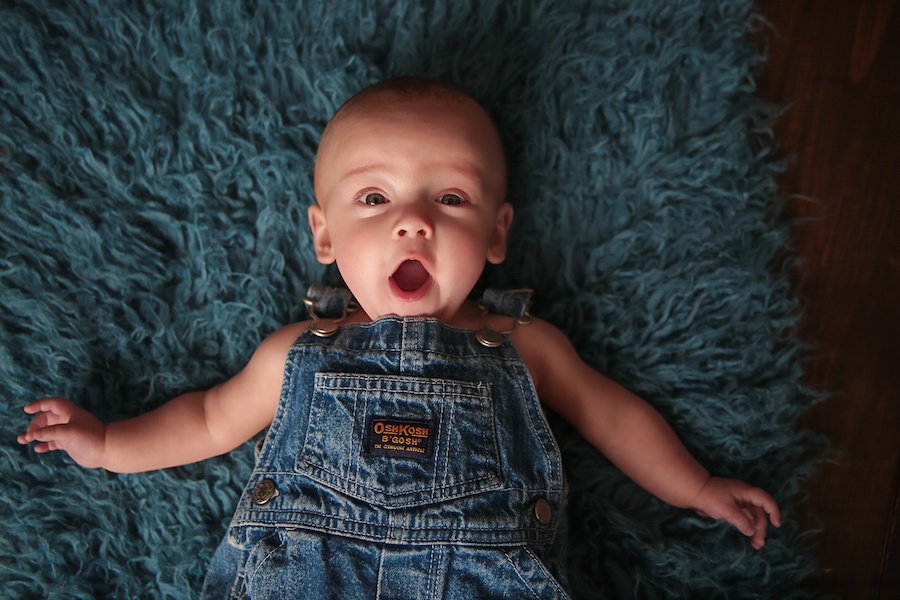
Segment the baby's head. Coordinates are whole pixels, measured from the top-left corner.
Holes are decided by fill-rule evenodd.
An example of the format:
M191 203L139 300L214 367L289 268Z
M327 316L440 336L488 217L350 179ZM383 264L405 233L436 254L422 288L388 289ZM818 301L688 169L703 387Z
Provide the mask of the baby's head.
M339 109L324 131L315 164L316 205L310 207L309 218L318 259L325 264L336 262L344 280L370 318L391 314L406 316L433 316L449 321L461 307L488 262L499 263L505 258L507 234L512 217L512 207L506 201L506 170L501 140L490 118L474 99L449 85L431 80L401 79L377 83L354 96Z

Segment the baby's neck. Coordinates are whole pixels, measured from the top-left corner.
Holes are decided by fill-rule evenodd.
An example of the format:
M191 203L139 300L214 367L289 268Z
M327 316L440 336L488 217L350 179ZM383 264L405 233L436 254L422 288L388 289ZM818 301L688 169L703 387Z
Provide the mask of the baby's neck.
M445 324L462 329L478 330L486 326L499 331L510 328L516 319L492 313L485 314L476 302L467 299L459 310L449 319L440 319ZM367 323L373 321L362 309L349 316L341 324ZM429 315L418 315L419 318L429 318ZM384 315L387 317L392 315Z

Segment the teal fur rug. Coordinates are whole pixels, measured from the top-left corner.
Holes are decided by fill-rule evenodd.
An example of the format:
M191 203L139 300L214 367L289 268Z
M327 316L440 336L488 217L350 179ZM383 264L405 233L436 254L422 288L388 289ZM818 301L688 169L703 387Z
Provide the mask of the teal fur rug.
M412 74L443 78L473 93L495 116L507 144L511 167L510 198L517 210L508 261L486 273L487 284L536 288L535 312L566 330L586 361L655 404L698 458L716 474L739 477L772 491L784 509L785 524L758 553L732 528L665 505L635 486L563 424L553 420L565 455L571 490L571 577L575 598L813 598L810 535L798 526L800 484L813 472L820 443L796 424L813 399L800 382L805 347L791 333L799 315L785 275L787 232L775 219L780 209L769 110L754 97L754 80L764 61L759 20L746 0L440 0L141 2L5 0L0 11L0 397L3 408L0 442L0 598L186 598L195 595L252 466L251 443L224 458L164 471L129 476L81 469L61 454L39 456L14 441L29 421L20 407L41 395L67 395L106 420L135 416L182 392L210 386L238 372L262 338L283 324L306 317L301 298L308 284L335 277L315 263L305 210L313 200L312 169L318 138L330 114L352 93L382 77Z

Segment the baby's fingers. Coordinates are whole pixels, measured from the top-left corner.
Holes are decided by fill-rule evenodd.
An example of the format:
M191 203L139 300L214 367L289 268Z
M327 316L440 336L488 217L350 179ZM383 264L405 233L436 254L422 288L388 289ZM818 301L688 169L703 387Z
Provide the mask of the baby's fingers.
M32 441L37 442L34 446L34 450L38 453L43 453L60 449L64 449L66 443L70 441L71 436L67 431L66 425L51 425L32 429L30 428L26 436L19 436L28 438L25 444Z
M716 519L724 519L745 535L751 538L751 545L758 550L764 545L769 520L776 527L781 526L781 518L778 506L774 499L764 490L750 486L738 480L712 477L697 498L693 506L696 511Z
M762 489L756 488L751 488L748 493L743 505L757 509L752 513L757 516L757 522L766 523L767 517L775 527L781 527L781 519L780 510L774 498Z
M59 449L58 441L62 438L61 432L58 428L62 426L57 424L49 425L45 416L41 415L33 420L24 434L17 436L17 440L19 444L26 445L32 442L39 442L34 446L35 452L42 453Z
M769 520L775 527L781 527L780 512L776 503L769 494L757 488L751 488L739 501L740 511L734 513L727 519L745 535L752 538L751 543L752 547L757 550L764 547Z
M744 535L748 537L753 537L758 533L757 522L755 521L753 512L736 504L728 507L717 517L729 523L737 529ZM763 534L765 531L765 527L763 527Z
M762 507L756 506L752 506L744 510L754 524L755 530L752 535L751 545L754 549L758 550L764 546L767 532L767 513Z
M35 442L34 449L37 453L43 453L59 450L67 452L71 458L84 467L95 468L102 465L105 441L105 425L85 411L78 411L69 422L39 427L30 428L27 433L19 437L19 442L23 444Z
M24 407L25 412L32 415L39 414L53 415L58 418L68 420L77 409L75 405L67 399L59 397L48 397L33 402Z
M33 446L34 452L41 454L61 449L57 440L55 437L44 434L45 429L40 429L23 436L19 436L19 444L26 444L32 442L36 442Z
M50 426L68 423L68 417L62 417L53 413L40 413L36 416L35 416L29 424L26 431L26 435L31 434L36 431Z
M35 432L50 426L67 423L76 409L74 405L62 398L44 398L28 405L23 409L27 414L36 415L29 424L25 433L17 437L17 441L21 444L28 444L36 439Z

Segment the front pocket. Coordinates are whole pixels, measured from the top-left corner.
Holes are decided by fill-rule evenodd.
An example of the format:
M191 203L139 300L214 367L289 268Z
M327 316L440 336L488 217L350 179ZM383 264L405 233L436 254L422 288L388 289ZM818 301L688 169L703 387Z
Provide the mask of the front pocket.
M378 375L317 373L306 437L296 462L296 470L349 496L390 507L410 506L446 500L497 488L501 480L490 383L431 378Z

